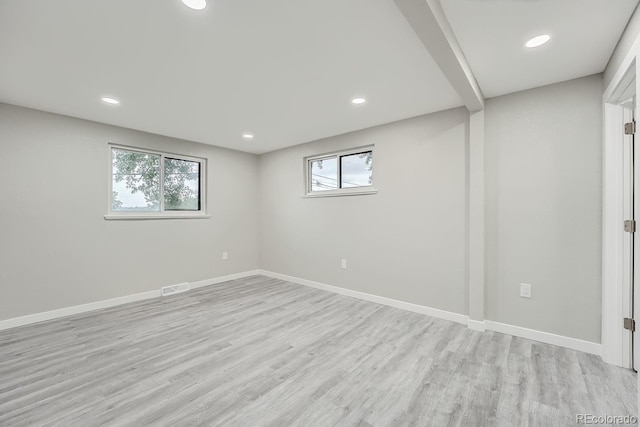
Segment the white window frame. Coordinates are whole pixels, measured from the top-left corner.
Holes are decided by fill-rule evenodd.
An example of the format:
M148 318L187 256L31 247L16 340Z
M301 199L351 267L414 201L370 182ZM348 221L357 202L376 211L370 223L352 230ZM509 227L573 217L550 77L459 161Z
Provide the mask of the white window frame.
M187 219L208 218L212 216L206 213L206 205L207 159L180 154L110 143L108 145L108 178L107 213L104 217L107 220L120 220L169 219ZM112 207L113 187L113 149L124 150L159 156L160 158L160 211L156 212L144 211L137 212L133 211L113 211ZM200 210L196 211L164 211L164 162L165 158L169 158L174 159L200 163Z
M303 198L329 197L344 196L363 195L376 194L378 190L374 187L375 181L375 174L372 168L372 184L369 186L342 188L334 190L316 191L312 191L311 162L321 160L336 158L338 174L337 173L338 186L341 182L341 157L372 151L374 169L376 160L374 145L370 145L326 153L310 156L304 158L304 186L305 190Z

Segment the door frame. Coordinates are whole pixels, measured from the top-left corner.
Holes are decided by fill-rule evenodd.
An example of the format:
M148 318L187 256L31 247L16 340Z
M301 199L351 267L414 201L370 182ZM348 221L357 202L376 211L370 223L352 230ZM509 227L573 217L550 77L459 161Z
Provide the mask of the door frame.
M633 115L633 111L620 105L625 100L632 94L638 93L638 70L636 66L635 49L622 65L603 94L603 112L604 120L603 161L602 274L602 357L605 362L627 368L631 367L629 331L623 329L623 319L630 316L632 251L630 234L623 231L623 221L630 218L630 188L633 176L630 164L630 137L624 134L624 125Z

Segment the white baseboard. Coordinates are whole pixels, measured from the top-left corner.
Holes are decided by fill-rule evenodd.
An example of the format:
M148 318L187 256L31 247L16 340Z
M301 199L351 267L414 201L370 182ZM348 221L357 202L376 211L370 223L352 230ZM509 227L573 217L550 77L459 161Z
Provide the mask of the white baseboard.
M258 274L343 295L426 315L467 325L470 329L483 332L487 330L528 339L601 356L601 344L526 328L487 320L483 321L469 319L467 315L460 314L406 302L325 284L265 270L258 270Z
M486 329L485 321L480 321L469 319L468 318L467 324L468 328L474 330L484 332Z
M118 305L159 297L160 295L160 289L151 291L140 293L79 305L18 317L0 321L0 330L3 330L26 325L50 320L96 310L107 308Z
M190 283L191 288L193 289L211 285L242 278L260 274L260 270L256 270L247 271L214 278Z
M161 296L160 289L140 293L79 305L13 318L0 321L0 330L3 330L26 325L78 314L111 307L128 303L159 297ZM192 289L219 283L258 274L258 269L219 277L190 283Z
M259 274L266 276L315 288L359 299L418 313L467 325L468 317L465 315L420 305L397 300L357 291L330 285L264 270L259 270Z
M591 342L532 329L486 320L484 321L487 330L503 333L541 342L601 356L602 352L602 344Z

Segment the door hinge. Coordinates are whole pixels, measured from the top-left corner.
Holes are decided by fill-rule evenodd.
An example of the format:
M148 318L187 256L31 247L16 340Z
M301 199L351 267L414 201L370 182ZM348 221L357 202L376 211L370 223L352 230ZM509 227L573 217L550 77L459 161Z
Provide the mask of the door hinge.
M631 330L629 331L634 332L635 330L635 320L631 318L624 318L624 329Z
M636 229L636 221L634 220L625 220L624 223L624 231L627 232L631 233L635 233Z
M632 122L625 123L624 128L625 134L628 135L634 135L636 131L636 122L634 121L630 121Z

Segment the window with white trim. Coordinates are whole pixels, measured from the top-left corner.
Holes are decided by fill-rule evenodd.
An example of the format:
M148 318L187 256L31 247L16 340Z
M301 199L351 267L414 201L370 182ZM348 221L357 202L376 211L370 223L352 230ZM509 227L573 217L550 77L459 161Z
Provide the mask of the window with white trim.
M306 182L306 196L325 196L375 193L376 191L373 187L373 146L369 146L305 158Z
M109 206L107 219L134 218L192 217L205 215L205 185L206 159L135 148L111 145Z

